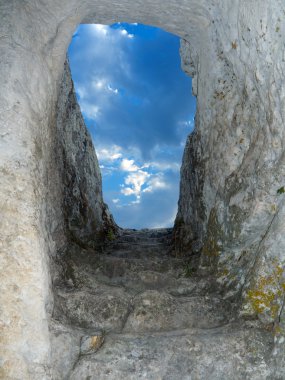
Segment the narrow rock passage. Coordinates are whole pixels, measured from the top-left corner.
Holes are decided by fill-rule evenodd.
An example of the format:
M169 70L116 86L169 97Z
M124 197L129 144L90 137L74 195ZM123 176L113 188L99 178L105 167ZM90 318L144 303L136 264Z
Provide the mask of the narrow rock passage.
M168 253L171 229L133 231L124 229L119 238L113 241L106 253L100 255L93 252L72 247L67 256L65 266L65 277L57 288L55 298L56 304L53 327L54 333L54 359L57 365L58 377L75 380L150 379L156 380L195 379L264 379L271 374L266 360L272 347L271 334L260 330L254 322L243 323L236 320L233 305L215 293L210 281L191 271L182 258L175 258Z

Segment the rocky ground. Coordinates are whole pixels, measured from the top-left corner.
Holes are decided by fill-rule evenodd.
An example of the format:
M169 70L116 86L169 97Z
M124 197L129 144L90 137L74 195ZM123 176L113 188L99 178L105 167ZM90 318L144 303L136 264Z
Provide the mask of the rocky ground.
M261 329L255 321L239 321L236 316L235 307L231 302L221 299L210 280L198 275L193 269L193 264L169 254L169 243L172 231L168 229L162 230L124 230L118 239L114 239L105 253L101 254L75 247L71 247L65 258L64 278L58 285L56 290L54 319L51 327L53 338L53 358L55 365L55 379L88 380L117 380L121 379L174 380L187 379L191 380L256 379L275 379L270 360L273 345L271 333Z

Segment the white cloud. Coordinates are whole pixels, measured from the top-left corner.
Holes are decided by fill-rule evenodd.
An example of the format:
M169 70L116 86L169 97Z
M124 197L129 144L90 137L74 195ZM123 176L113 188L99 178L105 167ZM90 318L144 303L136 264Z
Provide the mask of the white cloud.
M96 149L98 158L101 161L114 161L119 159L122 157L122 153L121 152L122 148L120 146L116 145L113 145L109 147L100 147Z
M136 165L134 165L134 160L131 160L124 158L122 161L120 166L121 170L129 172L133 172L139 170L139 167Z
M124 29L120 29L122 30L120 31L123 36L125 36L129 38L134 38L134 35L127 32L128 31Z
M135 193L133 189L131 188L126 187L128 188L123 188L121 191L122 194L126 196L129 196L134 194Z
M98 35L102 36L106 36L108 33L109 26L108 25L96 24L90 24L89 27L92 32Z
M98 24L90 24L89 27L90 32L93 34L94 34L99 37L114 37L121 36L129 38L134 38L134 35L130 33L125 29L123 28L119 28L119 34L117 34L117 30L115 30L108 25Z
M93 81L92 82L92 87L98 90L103 89L105 86L105 80L103 79L97 79Z
M107 89L113 93L116 94L118 94L118 89L117 88L113 88L110 84L108 84Z
M134 195L137 197L137 201L140 197L141 191L142 191L142 187L150 176L150 174L144 171L140 170L137 170L139 171L129 174L125 179L125 185L130 185L127 187L123 187L120 192L126 196Z
M97 105L91 104L87 102L81 102L80 105L82 113L86 115L87 118L95 120L100 114L100 109Z
M97 78L92 80L91 85L92 89L96 91L101 91L110 92L114 94L118 94L119 92L119 90L117 88L113 87L109 84L108 84L106 79L104 78ZM87 95L87 90L85 89L80 88L78 91L79 94L81 99Z
M154 176L147 182L147 187L142 191L145 192L153 192L156 190L161 189L165 189L169 188L169 186L164 180L163 175L162 173L158 173L158 174Z
M112 199L112 201L115 205L116 204L121 200L117 199Z
M171 170L174 171L180 171L180 167L181 165L177 162L163 162L155 161L157 162L152 162L148 163L148 166L150 166L155 169L157 169L161 171Z

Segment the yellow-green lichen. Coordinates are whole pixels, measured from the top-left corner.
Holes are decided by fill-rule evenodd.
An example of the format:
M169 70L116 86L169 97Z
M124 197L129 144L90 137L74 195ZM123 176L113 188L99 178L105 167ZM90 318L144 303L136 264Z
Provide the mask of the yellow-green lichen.
M279 265L277 265L274 270L273 274L269 276L260 277L256 285L253 289L248 290L247 295L247 300L256 314L268 313L272 320L276 320L280 307L280 298L284 295L285 289L285 283L280 281L283 276L284 269Z
M218 273L218 277L225 277L229 275L229 270L226 268L222 269L221 268L219 272Z

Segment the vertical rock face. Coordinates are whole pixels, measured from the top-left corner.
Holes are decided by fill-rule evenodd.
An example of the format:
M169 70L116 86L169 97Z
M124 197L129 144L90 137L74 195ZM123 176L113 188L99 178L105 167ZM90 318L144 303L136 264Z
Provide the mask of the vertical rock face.
M258 316L265 323L279 323L284 309L285 285L285 241L284 196L283 191L284 179L284 93L284 41L282 37L285 9L277 1L265 6L254 6L252 14L243 2L237 2L229 8L225 3L213 13L211 32L202 46L192 45L192 42L182 41L181 54L185 71L193 77L193 92L197 97L197 110L195 130L189 137L185 149L181 171L181 181L179 207L175 228L181 249L191 254L200 253L200 269L216 276L217 281L226 297L241 296L242 302L241 314L248 316Z
M64 71L61 83L56 112L56 121L58 137L57 146L58 161L60 176L62 179L62 199L63 215L67 233L71 239L81 245L88 246L96 246L102 243L106 234L110 229L114 232L117 228L106 206L103 201L102 190L102 183L100 169L91 137L86 127L77 101L69 67L68 62L64 63Z

